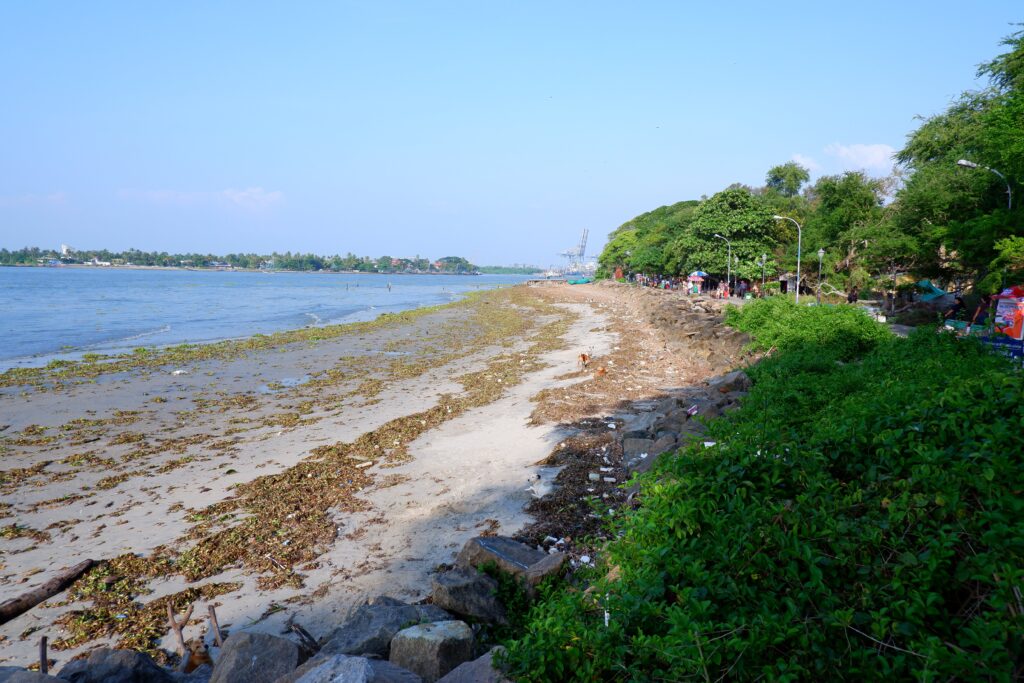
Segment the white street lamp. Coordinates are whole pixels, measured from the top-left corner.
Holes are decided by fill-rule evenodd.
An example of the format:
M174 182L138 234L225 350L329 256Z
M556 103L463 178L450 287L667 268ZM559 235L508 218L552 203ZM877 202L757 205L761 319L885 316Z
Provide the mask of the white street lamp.
M726 238L716 233L713 237L721 239L727 242L727 287L729 290L729 294L732 295L731 274L732 257L731 252L731 242Z
M823 257L825 253L824 248L819 248L818 252L819 262L819 270L817 288L817 304L820 305L821 297L821 284L822 262Z
M1006 192L1008 196L1008 210L1012 210L1012 191L1010 183L1002 173L995 169L978 164L965 159L961 159L956 162L958 166L974 169L980 168L989 171L1000 177L1006 185Z
M760 258L760 264L762 268L762 295L764 295L765 285L765 267L767 259L767 254L763 253Z
M797 272L796 273L796 290L795 303L799 305L800 285L800 269L801 259L802 237L802 229L800 224L795 220L791 218L783 216L776 215L772 217L776 220L788 220L792 222L797 226L798 232Z

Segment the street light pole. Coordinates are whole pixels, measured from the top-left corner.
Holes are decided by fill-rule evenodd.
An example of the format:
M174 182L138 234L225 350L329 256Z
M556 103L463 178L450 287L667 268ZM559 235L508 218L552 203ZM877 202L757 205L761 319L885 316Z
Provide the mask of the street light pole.
M817 304L820 305L821 297L821 286L822 260L825 252L823 248L819 248L818 252L819 260L819 269L817 289Z
M794 219L783 216L776 215L772 217L776 220L788 220L792 222L797 226L798 232L797 270L796 275L796 290L795 303L799 305L800 285L800 271L801 259L802 237L802 229L800 224Z
M765 268L767 257L767 255L763 253L760 259L760 264L762 268L762 295L764 295L765 285L766 284L765 279Z
M731 242L727 238L715 233L714 237L721 239L727 242L727 288L731 297L732 293L731 284L730 282L731 278L731 265L732 261L731 252Z
M958 166L975 169L979 168L990 171L1000 177L1006 185L1006 191L1008 198L1008 210L1012 210L1012 191L1010 183L1002 173L995 169L978 164L965 159L961 159L956 162Z

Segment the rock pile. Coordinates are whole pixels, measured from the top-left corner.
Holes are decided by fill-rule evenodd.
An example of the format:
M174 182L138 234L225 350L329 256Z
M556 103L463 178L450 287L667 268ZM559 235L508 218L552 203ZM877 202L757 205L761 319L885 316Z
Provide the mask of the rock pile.
M349 617L317 642L300 643L270 634L239 631L231 634L215 656L213 666L206 664L188 674L159 667L146 653L102 648L91 652L87 658L70 662L54 677L15 667L0 667L0 683L257 683L464 683L470 681L506 681L492 666L493 651L475 641L480 626L506 623L506 608L498 598L498 582L480 570L502 571L518 579L526 592L546 577L560 572L565 560L564 554L543 552L504 537L479 537L469 540L458 555L454 568L435 576L429 604L408 604L389 597L373 598L355 609Z

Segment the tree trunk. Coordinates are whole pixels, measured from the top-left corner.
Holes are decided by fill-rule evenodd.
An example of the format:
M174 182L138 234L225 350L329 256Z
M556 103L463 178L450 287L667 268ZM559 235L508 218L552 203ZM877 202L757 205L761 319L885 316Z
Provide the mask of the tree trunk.
M0 624L4 624L22 614L38 604L64 590L94 565L94 561L89 559L63 570L44 584L13 599L0 603Z

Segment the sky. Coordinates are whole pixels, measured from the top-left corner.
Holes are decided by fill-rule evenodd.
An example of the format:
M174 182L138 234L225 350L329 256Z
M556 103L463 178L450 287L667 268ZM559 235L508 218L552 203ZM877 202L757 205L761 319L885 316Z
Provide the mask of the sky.
M941 113L960 92L981 87L976 66L1003 52L1000 43L1024 18L1021 0L919 0L842 2L542 2L538 1L196 2L11 2L0 5L0 245L214 253L287 251L374 256L463 256L478 264L553 264L589 230L588 256L598 254L607 234L632 217L662 205L711 195L736 182L760 186L769 167L795 159L817 176L857 169L883 176L919 117Z

